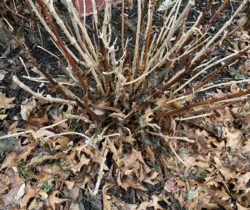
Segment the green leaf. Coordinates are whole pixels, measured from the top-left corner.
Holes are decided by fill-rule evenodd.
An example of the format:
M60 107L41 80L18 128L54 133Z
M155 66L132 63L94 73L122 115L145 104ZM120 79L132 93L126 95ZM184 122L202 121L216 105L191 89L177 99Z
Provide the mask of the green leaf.
M190 200L191 200L197 197L198 195L198 191L194 189L193 189L189 190L189 191L187 195L187 199Z

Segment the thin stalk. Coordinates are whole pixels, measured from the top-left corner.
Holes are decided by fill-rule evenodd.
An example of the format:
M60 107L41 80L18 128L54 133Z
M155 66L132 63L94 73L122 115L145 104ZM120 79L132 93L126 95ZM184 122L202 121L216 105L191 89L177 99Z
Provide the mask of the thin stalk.
M246 90L244 90L237 93L228 94L228 95L222 97L209 99L194 103L192 103L189 105L185 106L169 111L164 114L164 117L166 117L174 115L178 115L185 111L188 111L193 108L210 104L213 104L217 102L222 102L226 100L238 97L245 96L249 94L250 94L250 89Z
M88 97L88 86L87 81L83 79L83 77L80 72L80 70L75 63L72 57L69 53L67 49L66 50L65 45L59 34L55 26L49 13L45 7L43 1L41 0L39 0L37 1L43 12L46 18L47 18L52 31L56 38L54 41L56 42L60 49L63 53L67 61L72 68L72 69L76 74L78 78L84 93L85 93L85 96Z
M199 89L205 85L209 81L213 78L220 72L232 63L234 62L240 57L250 50L250 46L249 46L235 54L228 60L224 64L219 67L214 71L211 73L196 86L194 88L195 91Z
M153 3L150 15L148 21L148 25L146 33L147 37L146 35L146 41L144 53L144 57L143 62L145 66L146 64L148 53L148 51L150 40L152 29L152 23L155 10L158 0L154 0Z
M125 15L125 2L124 1L126 0L122 0L122 18L121 31L122 45L122 52L124 52L125 40L124 42L125 33L124 35L125 25L125 19L124 21Z
M132 78L134 78L136 69L137 67L138 60L139 46L140 35L141 21L141 0L138 0L138 18L137 23L136 40L134 53L134 57L132 67Z

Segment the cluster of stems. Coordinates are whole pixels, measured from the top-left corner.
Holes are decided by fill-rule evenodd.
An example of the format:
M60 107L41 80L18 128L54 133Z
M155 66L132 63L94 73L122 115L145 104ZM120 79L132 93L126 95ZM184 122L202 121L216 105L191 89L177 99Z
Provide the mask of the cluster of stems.
M94 120L98 122L101 120L93 110L96 108L116 113L122 112L124 114L123 121L137 114L143 114L146 109L156 102L159 97L165 94L167 101L165 106L161 105L154 108L155 112L164 109L168 106L168 102L174 100L178 102L179 106L165 112L164 117L180 115L186 111L191 110L195 107L204 107L205 105L219 103L232 98L238 98L250 94L248 90L218 98L207 99L203 101L194 101L195 93L199 91L220 72L249 51L250 46L221 58L211 55L218 48L230 33L232 23L248 1L243 0L237 9L218 31L212 34L210 30L214 23L220 16L224 8L231 1L227 0L223 1L216 11L207 20L206 18L211 11L213 0L208 0L206 7L201 11L192 25L188 24L190 13L195 4L195 0L189 0L183 9L183 0L176 0L162 17L162 26L157 33L153 31L154 18L156 14L158 1L154 0L143 1L137 0L133 8L137 11L137 21L134 37L125 34L129 27L127 24L126 7L129 2L122 0L121 5L120 29L121 33L118 37L114 37L112 29L113 20L112 13L113 1L105 0L104 15L100 17L95 1L92 0L93 13L91 17L93 22L92 28L87 25L86 14L81 18L74 7L71 0L66 0L67 8L71 23L66 25L58 13L53 0L28 0L29 4L36 15L53 40L55 45L63 55L68 65L66 69L67 76L81 88L83 95L83 99L77 96L69 90L67 85L63 85L45 71L41 69L39 70L64 99L55 99L41 96L28 89L31 94L40 99L53 101L57 103L66 103L76 104L80 107ZM156 84L151 88L149 96L147 88L148 78L160 72L164 72L165 77L163 82ZM15 76L14 80L23 89L28 90ZM131 111L124 111L124 101L129 104ZM190 88L190 84L195 83L196 79L202 75L203 79ZM143 100L138 100L135 96L138 92L143 96ZM188 98L190 104L184 107L184 103ZM91 87L90 81L95 81L95 87ZM205 74L207 70L214 70L209 74ZM58 26L64 35L59 33ZM94 93L89 90L95 88ZM93 97L93 93L99 97Z

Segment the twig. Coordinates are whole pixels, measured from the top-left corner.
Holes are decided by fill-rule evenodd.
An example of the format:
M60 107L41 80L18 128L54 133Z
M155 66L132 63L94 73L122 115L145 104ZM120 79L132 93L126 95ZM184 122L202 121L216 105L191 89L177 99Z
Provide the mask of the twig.
M69 104L76 105L76 102L74 101L66 100L58 98L54 98L49 95L48 95L45 97L40 94L35 92L32 90L27 86L23 83L14 75L13 77L13 81L21 88L32 95L37 99L45 101L52 103Z
M123 53L124 49L124 42L125 44L124 40L125 34L124 35L125 25L125 19L124 21L125 15L124 11L125 9L125 2L124 1L126 0L122 0L122 19L121 30L122 44L122 48L121 46L122 50Z
M146 31L146 41L144 53L144 57L143 61L144 65L146 64L148 53L149 44L151 35L152 28L152 24L154 12L157 4L158 0L153 0L152 8L150 14L148 18L148 21Z
M231 63L235 62L238 58L246 53L250 50L250 46L249 46L244 49L236 53L232 54L232 58L231 55L227 61L226 59L226 63L225 63L219 67L214 71L207 76L206 76L204 80L200 82L197 86L194 87L194 90L198 90L199 89L203 86L209 81L213 78L226 67L230 65Z
M204 87L204 88L197 91L198 92L202 92L213 88L222 86L226 86L234 84L245 83L250 83L250 79L244 79L246 80L233 81L221 83L213 85L206 87Z
M27 130L29 131L22 132L11 134L6 135L2 136L0 136L0 140L13 137L17 137L23 135L28 134L32 132L32 130Z
M103 153L103 157L101 163L100 162L100 167L98 175L97 180L93 194L94 195L96 195L98 192L101 182L104 172L103 172L105 164L107 154L108 154L109 149L107 148L105 148Z
M173 118L177 121L184 121L196 119L201 118L207 117L212 115L215 113L206 113L208 114L197 115L197 116L185 117L181 117Z
M137 23L136 40L134 52L134 56L132 68L132 77L133 79L135 75L135 71L137 67L138 59L139 44L140 36L141 20L142 17L140 16L142 15L141 12L141 0L136 1L138 2L138 10L137 12L138 16Z
M224 0L224 2L222 2L222 3L215 13L210 19L207 24L207 28L210 24L211 26L211 24L219 15L224 8L230 1L231 0Z
M30 75L24 62L22 58L19 56L19 58L25 70L28 77L30 77Z
M51 55L57 59L61 61L61 59L57 56L51 52L44 48L38 45L37 48L38 48L46 52Z
M49 138L62 136L69 135L77 135L83 137L89 141L91 141L91 137L90 139L87 135L77 132L61 132L63 133L53 134L46 137Z
M161 137L167 141L168 142L170 140L179 140L184 141L190 143L195 143L195 140L190 139L186 137L170 136L165 135L161 133L149 132L151 131L147 132L153 135Z
M189 167L181 158L176 152L172 146L173 145L169 145L170 148L179 161L186 167L189 168Z
M241 91L237 93L229 94L227 95L222 97L209 99L201 101L196 103L192 103L189 105L185 106L169 111L164 114L164 117L167 117L173 115L182 113L183 111L187 111L193 108L200 106L208 105L209 104L213 104L217 102L222 102L226 100L238 97L244 96L250 94L250 89L242 91Z
M98 15L97 8L95 0L91 0L93 13L95 27L95 31L98 32L98 28L99 22L98 17L97 13Z
M67 122L67 119L63 119L65 120L62 120L58 122L51 125L40 128L40 130L43 129L45 130L48 129L55 127L63 123Z
M16 133L10 134L2 136L0 136L0 140L3 139L9 138L11 137L15 137L27 134L34 132L33 130L29 130L27 131ZM39 130L44 129L44 130L47 129L54 127L58 125L67 121L67 119L65 120L63 120L51 125L40 128Z

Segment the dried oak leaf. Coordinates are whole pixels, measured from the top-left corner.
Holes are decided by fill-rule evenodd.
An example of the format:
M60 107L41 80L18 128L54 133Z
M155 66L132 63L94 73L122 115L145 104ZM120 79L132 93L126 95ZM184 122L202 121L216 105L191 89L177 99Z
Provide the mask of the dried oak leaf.
M15 98L14 97L10 98L8 98L4 95L6 94L0 93L0 109L9 109L15 106L14 105L14 104L11 103L13 102Z
M1 167L1 170L5 168L9 168L16 165L17 163L17 155L15 153L11 153L9 154L8 154L3 163Z
M28 202L29 202L30 198L35 197L36 197L36 192L37 194L35 187L33 186L31 186L27 184L25 188L25 193L24 195L20 201L19 206L20 204L21 209L22 208L26 207Z
M22 148L22 152L18 155L18 162L21 161L26 161L28 157L31 153L35 147L35 145L30 144Z
M122 176L123 175L130 176L128 175L134 174L138 177L139 177L141 181L145 178L146 174L148 174L151 170L146 164L144 161L140 151L137 151L133 149L131 153L132 154L124 154L124 157L122 158L123 162L123 166L121 169L123 172Z
M57 194L59 194L59 191L54 191L50 194L49 199L49 203L52 208L52 209L56 209L56 204L60 204L64 202L68 201L68 199L65 199L57 197Z
M242 132L239 130L234 129L224 128L224 134L226 138L226 146L231 148L233 150L237 149L240 145L241 141L240 141L242 137Z
M52 141L52 145L54 150L62 150L66 149L68 144L70 140L69 138L64 136L61 136L59 137L55 140Z
M147 189L140 184L141 183L136 180L134 180L126 179L125 181L124 179L120 185L122 188L126 190L130 187L138 190L147 191Z
M103 209L106 210L111 210L111 205L112 207L111 201L111 197L112 196L108 195L108 190L114 185L108 184L106 183L103 188L102 190L103 198Z
M227 168L219 158L215 156L214 158L213 158L217 169L218 169L226 181L227 181L235 177L236 176L235 171L233 171Z

